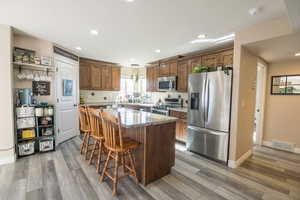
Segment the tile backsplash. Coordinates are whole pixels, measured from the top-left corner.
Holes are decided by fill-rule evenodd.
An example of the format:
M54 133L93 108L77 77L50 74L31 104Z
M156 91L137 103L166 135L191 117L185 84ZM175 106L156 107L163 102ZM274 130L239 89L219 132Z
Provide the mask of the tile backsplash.
M113 91L102 91L84 90L80 90L80 97L83 98L86 103L108 102L115 102L119 94L119 92ZM148 102L155 103L157 103L159 100L160 98L163 102L164 100L164 99L169 97L172 98L178 98L180 94L180 96L184 99L184 104L185 108L187 105L186 101L188 98L188 94L186 93L172 92L148 92L146 93L149 98L148 97Z
M83 98L86 103L90 103L105 102L114 102L119 94L119 92L113 91L102 91L84 90L80 90L80 97Z
M184 102L184 107L187 107L187 103L186 102L188 99L188 93L171 92L147 92L147 96L149 96L151 100L151 102L155 103L159 101L160 98L163 102L164 100L164 99L169 97L172 98L178 98L180 94L181 98L183 98Z

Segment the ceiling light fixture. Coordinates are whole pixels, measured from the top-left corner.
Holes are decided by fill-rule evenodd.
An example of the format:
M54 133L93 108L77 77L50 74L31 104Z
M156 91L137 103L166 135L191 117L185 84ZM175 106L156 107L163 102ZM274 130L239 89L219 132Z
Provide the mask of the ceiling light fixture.
M197 39L189 42L192 44L199 43L220 43L232 40L234 40L235 36L234 32L233 34L230 34L219 38L213 39Z
M189 42L193 44L197 43L201 43L214 42L214 39L197 39Z
M82 49L82 48L78 46L78 47L75 48L76 50L81 51Z
M99 34L97 30L93 29L91 31L90 29L90 34L93 35L98 35Z
M127 2L134 2L134 0L124 0Z
M162 51L160 49L156 49L155 51L156 53L160 53Z
M300 51L299 53L295 53L295 56L300 56Z
M250 8L248 11L248 13L252 16L253 16L257 14L259 9L257 8Z
M203 39L207 37L206 36L205 34L202 34L198 35L198 37L199 39Z

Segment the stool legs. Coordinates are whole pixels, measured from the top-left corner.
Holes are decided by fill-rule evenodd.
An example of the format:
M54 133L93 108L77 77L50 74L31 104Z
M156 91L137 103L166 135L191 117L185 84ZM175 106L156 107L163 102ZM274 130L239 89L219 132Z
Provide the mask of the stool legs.
M114 197L117 193L117 187L119 179L126 176L131 175L132 175L136 184L138 184L138 180L137 178L134 160L131 150L128 150L124 152L114 152L110 150L107 157L102 173L101 178L100 176L100 181L103 182L104 178L105 175L113 181L113 188L112 193ZM107 171L108 169L109 161L112 159L116 160L115 161L114 166L114 174L112 175ZM124 175L120 177L119 178L118 170L120 166L120 163L123 168ZM128 156L129 161L129 165L126 164L126 161L125 156ZM125 172L127 168L130 171L126 174ZM114 155L111 154L114 153Z
M135 165L131 150L128 150L128 154L130 162L132 173L133 176L135 180L136 184L138 184L138 181L136 173Z

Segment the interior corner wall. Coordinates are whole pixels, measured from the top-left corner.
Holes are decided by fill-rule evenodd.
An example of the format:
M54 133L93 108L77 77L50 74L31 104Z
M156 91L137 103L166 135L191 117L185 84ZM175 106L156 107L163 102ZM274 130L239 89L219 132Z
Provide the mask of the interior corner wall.
M282 16L254 25L235 33L234 49L233 84L232 100L231 121L229 160L233 161L237 161L241 156L252 148L252 140L255 105L255 86L256 74L257 58L247 51L243 46L244 45L289 34L293 31L287 16ZM256 63L254 68L254 63ZM247 69L249 67L252 69Z
M11 27L4 25L0 25L0 42L1 46L0 51L0 91L1 95L0 102L0 119L1 127L0 138L1 136L0 143L0 164L3 164L15 161L14 140L14 121L13 112L14 114L13 107L13 83L12 52L12 40L13 36Z
M271 77L277 75L287 75L300 74L300 60L291 60L289 61L283 61L271 64L268 67L267 83L266 96L265 108L264 119L264 126L263 141L277 141L290 143L295 145L296 148L300 148L300 137L299 133L300 127L300 108L299 104L300 100L300 95L270 95L271 87Z

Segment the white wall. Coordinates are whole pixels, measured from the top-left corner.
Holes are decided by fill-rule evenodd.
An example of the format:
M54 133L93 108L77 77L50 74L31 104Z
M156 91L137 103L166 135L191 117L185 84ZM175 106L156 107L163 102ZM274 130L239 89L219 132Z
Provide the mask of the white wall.
M0 165L11 162L15 161L14 144L14 129L13 106L13 81L12 73L13 75L12 65L11 60L12 62L12 32L11 27L4 25L0 25L0 42L1 46L0 51L0 92L1 96L0 101L0 123L1 127L0 136Z

